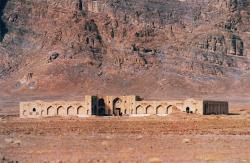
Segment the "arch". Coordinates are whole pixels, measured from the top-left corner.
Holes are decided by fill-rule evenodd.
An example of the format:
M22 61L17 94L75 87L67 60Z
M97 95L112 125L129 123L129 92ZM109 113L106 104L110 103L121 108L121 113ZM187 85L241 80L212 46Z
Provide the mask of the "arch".
M162 105L159 105L158 107L157 105L156 112L158 115L163 115L168 114L168 109L162 106Z
M68 115L72 116L77 114L75 110L72 106L69 106L67 109L67 115Z
M136 114L145 114L146 113L144 109L141 105L140 105L136 107Z
M55 114L55 109L51 106L50 105L47 109L47 115L50 116L54 116Z
M87 111L83 106L79 106L77 109L77 115L87 115Z
M122 115L122 110L121 112L122 106L122 100L119 98L115 98L113 101L113 115L118 116Z
M98 100L98 106L97 115L100 116L105 116L106 115L106 111L105 107L106 105L105 104L105 100L102 98Z
M191 109L190 111L190 107L186 107L186 113L190 113Z
M57 109L57 115L61 115L60 116L64 115L64 108L61 106L60 105Z
M152 115L156 114L156 111L153 106L150 105L146 107L146 114L148 114Z
M169 105L167 108L167 114L169 114L175 112L179 112L182 110L179 109L177 109L179 108L174 105Z
M35 112L36 112L36 108L33 108L32 111Z
M120 98L115 98L113 101L114 108L115 107L121 107L122 101Z
M169 105L167 108L167 114L174 112L173 111L173 105Z

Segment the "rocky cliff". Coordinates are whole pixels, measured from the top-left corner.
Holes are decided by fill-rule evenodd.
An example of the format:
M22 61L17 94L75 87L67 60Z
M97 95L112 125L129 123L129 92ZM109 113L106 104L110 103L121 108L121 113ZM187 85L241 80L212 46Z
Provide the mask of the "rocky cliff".
M249 60L250 54L250 0L139 0L21 0L1 0L0 5L1 18L0 23L0 72L1 94L7 95L33 95L60 95L66 97L74 97L78 94L140 94L147 98L208 97L219 97L223 98L236 97L248 99L250 91L249 82L250 76L249 72L250 64Z

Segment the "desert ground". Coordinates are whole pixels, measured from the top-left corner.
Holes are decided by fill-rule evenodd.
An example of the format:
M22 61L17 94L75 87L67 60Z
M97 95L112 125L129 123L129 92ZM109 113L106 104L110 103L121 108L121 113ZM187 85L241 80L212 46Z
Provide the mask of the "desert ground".
M250 0L0 0L0 162L66 162L171 162L250 162ZM66 100L83 100L83 95L99 95L139 95L145 99L153 99L162 100L196 98L200 99L229 101L231 115L222 115L200 116L192 114L177 113L162 117L153 116L147 117L94 117L78 119L73 117L64 119L59 117L39 119L20 119L18 114L19 110L19 102L24 101L43 100L47 101Z
M6 161L31 162L202 162L206 161L217 162L250 162L250 110L239 108L231 110L231 115L213 115L209 116L189 115L182 113L174 113L165 117L159 117L155 116L147 117L95 117L80 119L74 117L65 119L61 118L25 119L21 119L17 116L2 116L0 120L0 157L2 162Z

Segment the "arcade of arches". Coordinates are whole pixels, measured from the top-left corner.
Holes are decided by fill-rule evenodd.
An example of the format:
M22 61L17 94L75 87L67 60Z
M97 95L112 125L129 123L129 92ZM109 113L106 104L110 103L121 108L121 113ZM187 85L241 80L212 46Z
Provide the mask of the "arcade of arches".
M164 116L176 111L185 112L191 114L228 114L228 102L216 101L196 100L192 99L182 100L171 100L159 101L153 100L149 101L143 100L137 96L85 96L85 99L82 101L62 101L46 102L42 101L20 102L20 118L34 118L54 116L69 117L75 116L76 117L103 116L142 116L155 115Z

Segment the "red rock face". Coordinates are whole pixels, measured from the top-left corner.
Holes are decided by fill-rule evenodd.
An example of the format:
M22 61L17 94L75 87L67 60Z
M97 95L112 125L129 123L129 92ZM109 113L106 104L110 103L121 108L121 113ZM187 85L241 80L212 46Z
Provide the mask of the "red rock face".
M95 1L87 0L49 0L31 1L7 0L1 9L0 33L1 39L0 54L0 75L3 92L28 94L59 94L66 97L73 94L139 94L146 97L164 98L171 97L209 96L214 95L222 97L226 95L245 96L242 92L250 92L248 82L249 77L250 33L250 9L248 0L195 1L191 0L184 1L176 0L165 1L161 0L150 1L142 0L138 1L130 0L99 0Z

